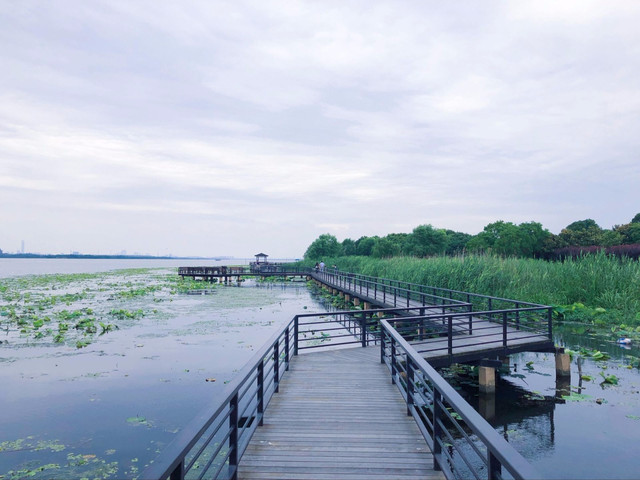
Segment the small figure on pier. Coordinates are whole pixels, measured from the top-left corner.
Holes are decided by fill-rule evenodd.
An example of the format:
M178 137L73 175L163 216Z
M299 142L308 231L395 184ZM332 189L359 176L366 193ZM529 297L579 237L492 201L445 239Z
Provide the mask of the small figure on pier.
M318 262L316 262L315 267L315 272L318 273L320 268L320 266Z
M324 261L321 260L320 265L319 263L320 270L322 273L325 269L325 265Z

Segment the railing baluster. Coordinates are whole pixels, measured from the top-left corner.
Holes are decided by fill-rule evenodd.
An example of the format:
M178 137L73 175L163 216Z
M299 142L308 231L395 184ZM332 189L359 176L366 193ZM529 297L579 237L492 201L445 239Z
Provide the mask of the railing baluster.
M506 350L507 346L507 339L508 335L507 324L507 313L506 311L502 313L503 341L503 346L505 350ZM505 352L506 355L506 351Z
M294 356L298 355L299 341L299 317L296 315L294 318Z
M414 380L414 373L413 364L411 360L407 354L406 368L407 380L407 415L410 416L412 415L411 408L414 402L413 398Z
M439 462L442 454L441 435L442 435L441 430L440 421L442 416L441 407L440 405L442 400L441 393L436 389L434 384L433 397L433 429L432 434L433 448L434 470L440 471L441 467Z
M258 375L257 379L258 383L258 413L259 421L258 425L261 426L263 425L264 409L264 359L258 365Z
M170 480L184 480L184 460L179 463L171 474L170 476Z
M289 334L289 330L288 326L285 330L285 371L289 371L290 355L290 347Z
M391 378L392 384L396 384L397 367L396 362L397 361L396 356L396 347L394 339L390 339L391 355Z
M502 466L499 460L495 457L490 450L488 453L488 480L497 480L502 479Z
M274 364L273 368L275 392L278 393L279 391L279 341L278 339L274 345Z
M229 442L229 469L232 473L231 479L235 480L237 477L237 468L239 459L238 456L238 417L239 403L238 392L230 399L230 406L229 425L230 429Z

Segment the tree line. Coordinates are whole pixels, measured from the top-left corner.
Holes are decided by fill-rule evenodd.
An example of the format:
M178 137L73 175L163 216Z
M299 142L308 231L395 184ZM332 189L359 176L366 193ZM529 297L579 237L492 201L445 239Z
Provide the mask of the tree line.
M391 233L385 236L362 236L356 240L346 238L340 243L334 235L327 233L321 235L310 244L304 255L305 259L319 260L325 257L349 256L356 255L378 258L388 258L398 256L427 257L437 255L457 255L465 253L490 253L505 256L529 258L559 259L580 254L602 250L612 254L636 258L640 257L640 212L633 217L630 223L615 226L610 229L603 229L592 219L579 220L568 225L557 235L550 232L537 222L527 222L516 224L500 220L484 227L483 231L475 235L444 229L439 229L428 224L416 226L411 233Z

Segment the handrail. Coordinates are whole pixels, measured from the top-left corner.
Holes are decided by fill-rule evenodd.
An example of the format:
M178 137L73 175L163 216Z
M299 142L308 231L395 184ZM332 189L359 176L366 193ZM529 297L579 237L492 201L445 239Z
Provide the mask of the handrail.
M235 376L221 393L222 401L217 401L199 413L176 437L156 460L145 470L140 478L147 479L184 479L186 474L196 465L196 460L206 452L209 459L209 466L221 453L224 446L228 445L228 451L218 463L218 474L227 466L228 478L235 478L237 463L242 454L239 446L244 443L245 449L253 432L261 424L264 411L272 395L278 391L279 377L283 369L287 371L294 346L290 339L290 333L294 327L295 317L273 335L270 339ZM198 443L210 429L214 430L209 436L206 444L187 460L191 451L198 447ZM239 395L242 387L256 385L256 390L251 397L243 397ZM244 421L238 413L242 407L246 413L249 404L253 408ZM218 440L218 448L213 452L205 450L214 439ZM223 423L228 420L228 430L221 430ZM221 432L224 441L220 441L216 435ZM238 434L241 427L244 437ZM249 424L249 430L244 428L244 424ZM265 386L265 379L270 383ZM281 345L285 348L280 352ZM248 387L243 393L247 393Z
M262 275L271 274L294 275L301 275L310 273L310 268L290 266L287 264L277 264L273 263L261 264L251 263L250 265L228 266L224 265L220 266L200 266L178 267L178 275L183 276L209 277L210 276L229 276L257 274Z
M393 382L406 387L400 390L408 403L408 408L433 451L438 466L447 472L447 464L452 460L441 446L453 440L446 430L449 423L457 421L447 411L443 403L454 405L461 417L487 446L489 479L500 478L499 471L502 465L517 479L539 477L523 458L513 455L511 446L501 444L497 439L505 443L493 429L493 434L485 430L491 428L446 382L385 319L374 317L380 312L402 318L403 323L448 318L447 323L452 324L454 318L463 317L470 318L471 304L462 301L419 292L432 298L442 300L442 304L405 307L299 314L280 328L236 375L222 392L220 398L206 408L182 430L164 451L141 475L141 479L160 479L183 480L186 474L197 477L236 479L239 461L257 427L262 424L265 410L274 393L278 392L280 380L288 369L291 358L302 349L351 344L359 344L364 347L373 343L381 343L381 360L391 367ZM425 421L426 410L414 399L420 399L422 406L431 403L433 422ZM435 385L431 395L438 401L429 400L422 385ZM504 311L488 310L472 313L494 315ZM329 321L308 321L314 317L329 317ZM516 313L539 308L515 308ZM432 438L426 433L430 424L434 431ZM442 309L441 313L427 313L432 308ZM324 342L328 339L345 339L338 342ZM398 287L391 287L394 295L398 295ZM516 305L538 305L512 301ZM312 273L310 269L299 269L303 273ZM464 429L458 425L457 429L464 434ZM313 336L320 330L321 336ZM482 426L474 430L476 423ZM455 312L459 307L463 312ZM311 336L303 337L311 331Z
M337 283L341 283L342 279L349 280L342 283L367 286L365 284L376 285L386 287L397 288L401 291L409 291L413 293L426 293L429 289L435 297L435 292L440 292L446 295L440 295L442 297L457 295L464 298L469 303L473 303L471 299L483 300L490 301L488 310L492 310L491 305L494 301L510 303L535 307L540 307L545 305L504 298L450 289L388 279L381 277L376 277L360 274L343 272L335 269L327 269L315 273L323 279L334 278L340 279ZM454 298L448 297L450 300Z
M374 322L379 323L373 316L379 312L390 314L405 312L404 308L387 308L385 309L357 310L301 314L297 315L278 330L235 376L220 394L220 399L207 407L182 430L163 452L141 475L140 479L162 479L183 480L188 473L199 466L198 459L202 457L206 459L206 465L202 473L214 465L217 469L212 477L217 479L219 474L223 474L223 478L235 478L238 462L257 426L262 424L264 412L273 394L278 392L279 382L289 367L290 359L304 348L316 348L304 344L324 337L299 338L307 326L314 325L303 320L312 317L330 317L360 316L359 321L355 322L356 340L340 343L323 343L318 346L353 344L366 346L375 340L369 329ZM353 338L354 333L347 335Z
M434 454L436 467L443 470L447 478L460 478L451 450L460 456L468 470L477 478L481 478L478 471L486 469L487 478L491 480L502 477L502 467L516 480L540 478L540 474L507 442L496 431L479 413L475 411L445 379L439 375L399 333L386 320L382 320L381 362L386 363L391 372L392 382L397 385L406 401L409 414L413 416ZM463 449L456 445L451 430L458 433L466 442L471 443L471 451L479 455L476 459L469 459ZM468 430L480 440L486 451L486 458L477 448L469 437ZM478 461L484 466L480 469L474 468ZM459 419L465 422L461 425Z

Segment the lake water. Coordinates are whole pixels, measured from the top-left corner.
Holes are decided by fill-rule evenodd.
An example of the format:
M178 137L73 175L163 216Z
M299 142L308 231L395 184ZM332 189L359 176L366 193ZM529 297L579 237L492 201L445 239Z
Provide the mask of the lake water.
M248 281L240 286L217 287L208 295L189 295L175 291L176 266L222 263L168 260L0 259L0 426L0 475L10 480L33 475L37 478L134 478L174 437L176 432L209 402L214 402L222 387L283 322L300 312L325 312L324 304L302 284L256 284ZM553 355L529 353L513 356L509 372L499 381L493 406L480 397L473 379L458 385L467 400L488 417L490 423L548 479L640 479L640 464L635 447L640 444L640 380L638 347L620 348L611 338L574 335L570 327L556 330L556 342L573 350L585 349L573 359L571 381L556 383ZM9 327L9 305L21 302L31 306L34 316L51 316L50 333L36 338L50 323L23 333ZM120 327L103 335L83 333L70 326L87 316ZM58 323L80 310L83 317L71 319L62 344L52 341ZM43 278L32 275L39 273L80 273L75 277L53 275ZM153 272L112 271L123 268L154 268ZM605 352L609 359L594 359L593 351ZM610 375L615 375L618 384L602 383ZM90 339L88 345L78 349L76 341ZM157 285L160 289L143 292L145 285ZM11 296L10 292L21 291L20 299Z
M237 286L218 286L211 293L194 295L176 292L177 277L175 267L185 262L168 261L52 260L28 260L10 261L12 271L22 274L6 275L0 282L0 382L2 392L0 399L0 478L133 478L173 439L177 431L192 419L197 412L216 399L223 387L281 325L300 312L325 312L321 301L313 296L304 283L258 284L250 280ZM42 264L47 272L84 272L72 277L67 275L31 276ZM26 319L23 333L10 325L12 310ZM95 319L96 333L84 333L79 326L85 318ZM123 268L162 267L149 271L113 271L109 273L88 273ZM100 336L100 323L119 327ZM52 340L60 333L60 323L66 324L60 344ZM40 328L35 328L39 319L49 317ZM90 342L79 349L78 342Z

